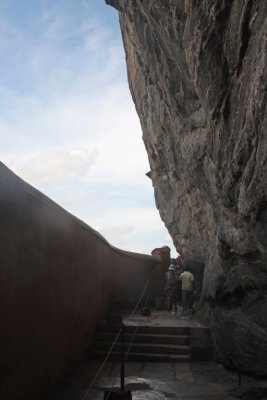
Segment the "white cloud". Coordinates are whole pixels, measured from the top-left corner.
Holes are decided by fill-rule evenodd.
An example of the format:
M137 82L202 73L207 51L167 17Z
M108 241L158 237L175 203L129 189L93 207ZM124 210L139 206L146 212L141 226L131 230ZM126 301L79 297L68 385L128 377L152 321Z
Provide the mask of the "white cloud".
M100 91L91 97L91 93L76 95L63 92L60 96L53 97L51 101L43 104L37 99L31 98L17 98L9 101L16 109L16 115L14 119L0 116L0 130L6 137L6 142L10 147L10 151L3 154L3 161L8 163L19 172L29 171L41 159L42 163L57 165L62 169L59 176L63 178L64 169L67 174L67 162L63 163L64 159L79 145L79 149L94 149L99 152L94 167L94 175L90 176L91 181L107 180L119 184L134 182L146 173L149 169L147 158L141 138L141 129L125 83L108 87L106 91ZM46 154L40 152L40 143ZM37 165L35 170L44 169ZM33 183L37 184L36 175ZM19 161L23 156L23 164Z
M0 30L4 31L1 37L0 54L4 60L10 59L10 72L7 67L0 79L0 92L1 112L0 117L1 153L2 161L20 176L43 192L69 211L90 225L98 227L99 232L104 235L111 244L129 250L146 252L150 253L151 249L166 243L166 230L155 207L151 183L145 175L149 167L142 139L141 129L129 91L125 70L124 53L121 44L121 38L115 37L112 27L102 22L101 18L88 14L82 18L79 24L70 21L71 15L65 15L63 9L59 14L54 2L42 0L43 8L39 21L35 21L36 26L40 23L37 38L15 25L10 26L4 21L0 21Z
M86 174L92 165L96 162L97 154L97 150L90 151L90 150L79 149L77 150L64 151L52 154L43 154L17 162L15 172L19 173L21 177L30 182L39 186L43 184L56 183L62 182L67 179L75 179L80 178Z

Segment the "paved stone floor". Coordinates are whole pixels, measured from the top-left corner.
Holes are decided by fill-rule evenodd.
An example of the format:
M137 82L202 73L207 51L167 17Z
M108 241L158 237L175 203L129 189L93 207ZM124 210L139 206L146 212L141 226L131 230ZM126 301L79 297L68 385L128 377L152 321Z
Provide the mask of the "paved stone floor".
M230 400L235 398L230 395L231 390L246 387L267 385L267 381L261 381L248 376L242 375L242 386L238 386L238 373L227 370L221 365L214 362L200 363L181 363L177 364L147 363L126 363L125 378L126 389L132 389L132 400L164 400L168 399L179 400ZM106 389L118 387L120 383L120 364L113 362L106 362L97 379L94 379L101 365L99 361L88 361L76 367L60 382L52 388L42 400L102 400ZM176 326L202 326L195 318L188 320L179 319L180 309L177 316L165 311L152 312L151 317L143 317L136 315L130 318L126 313L122 318L127 325ZM91 384L94 380L92 387L88 390ZM250 400L256 400L252 396ZM242 397L249 400L249 397Z
M230 396L230 389L237 388L238 382L238 376L236 372L232 372L227 370L222 366L213 362L203 363L167 364L155 363L126 363L125 380L126 388L131 389L133 400L163 400L167 399L186 400L230 400L235 398ZM87 391L98 370L101 364L100 362L86 362L75 369L48 393L43 400L99 400L104 398L104 390L113 387L118 387L120 383L120 364L108 361L90 391ZM255 385L255 379L244 375L242 377L242 385Z
M189 318L183 317L182 309L179 305L177 315L167 311L157 311L151 310L151 316L143 316L136 314L132 316L127 314L123 314L123 322L128 325L151 326L180 326L199 327L203 326L198 320L194 318Z

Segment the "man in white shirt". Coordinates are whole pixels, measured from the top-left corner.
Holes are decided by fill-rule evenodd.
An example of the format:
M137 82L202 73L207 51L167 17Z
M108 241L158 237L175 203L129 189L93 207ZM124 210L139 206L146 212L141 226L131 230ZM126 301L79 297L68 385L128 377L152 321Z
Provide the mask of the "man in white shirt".
M183 311L194 308L193 307L193 291L195 287L195 284L194 275L190 272L188 267L185 267L185 271L180 275L179 280L181 280L182 284L182 297Z

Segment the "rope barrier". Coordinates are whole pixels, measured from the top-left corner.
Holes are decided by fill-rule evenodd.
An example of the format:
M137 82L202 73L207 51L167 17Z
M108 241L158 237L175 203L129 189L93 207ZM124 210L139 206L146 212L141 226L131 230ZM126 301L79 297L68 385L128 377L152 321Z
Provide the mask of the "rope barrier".
M138 329L139 327L137 324L134 334L132 336L132 340L129 346L128 347L127 352L125 358L125 362L126 360L131 348L135 337Z
M121 327L109 351L101 365L96 374L85 393L81 399L81 400L85 400L92 388L103 368L114 347L117 342L122 330L122 328ZM139 306L146 290L149 280L147 280L143 290L135 307L130 315L126 320L130 320L135 313ZM137 325L131 342L127 350L127 353L124 359L125 360L126 360L132 345L138 329L138 325ZM112 386L112 388L117 378L116 376Z
M146 290L149 280L147 280L142 293L137 304L134 309L130 315L126 320L128 320L132 318L132 317L135 313L139 305Z
M113 382L111 386L111 388L113 388L115 383L117 379L117 376L115 376ZM109 392L106 398L106 400L108 400L111 393L112 392Z
M85 400L88 394L92 388L95 382L103 368L107 360L115 345L116 344L121 332L122 328L121 327L109 351L107 355L101 365L95 376L87 390L83 397L82 396L81 400Z
M149 279L147 281L141 295L137 304L134 309L130 315L127 319L128 320L134 315L143 297L147 287ZM127 352L125 356L124 361L126 361L131 348L135 338L137 331L139 327L139 325L137 325L135 330L133 334L132 333L132 338L131 342L128 347ZM115 376L113 382L111 386L111 388L113 388L117 378L117 376ZM110 391L106 399L107 400L108 400L111 392ZM147 300L147 298L145 302L146 304Z
M140 304L143 297L145 293L149 280L147 280L141 295L137 304L134 309L130 315L126 320L130 320L135 313L137 309ZM125 360L126 360L129 353L135 337L139 326L137 325L134 333L133 334L132 340L129 346L128 345L127 354L126 352ZM146 304L147 300L147 298L145 302Z

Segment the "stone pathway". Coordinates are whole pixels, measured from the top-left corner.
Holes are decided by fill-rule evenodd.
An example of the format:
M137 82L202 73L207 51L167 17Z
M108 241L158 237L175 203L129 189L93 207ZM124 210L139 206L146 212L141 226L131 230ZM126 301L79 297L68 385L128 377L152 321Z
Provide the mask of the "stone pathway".
M151 310L151 316L142 316L136 314L130 317L126 314L123 314L123 322L128 325L151 326L177 326L200 327L204 326L194 317L190 319L183 318L182 308L178 306L178 310L177 314L173 314L167 311L159 311Z
M130 363L126 365L125 378L126 387L132 391L133 400L163 400L168 399L185 400L234 400L226 391L238 385L238 374L224 369L221 365L211 362L207 363L164 364L163 364L157 363ZM82 400L101 363L91 362L87 362L74 369L69 375L51 390L43 400ZM113 387L119 386L120 382L120 364L108 362L105 365L99 377L86 397L86 400L102 400L104 395L104 390ZM254 378L243 377L244 382L249 383L249 380Z
M227 370L221 365L214 362L190 363L161 363L127 362L125 368L125 386L132 391L132 400L166 400L170 399L177 400L235 400L230 394L236 389L241 390L247 387L267 385L267 381L242 375L242 386L238 386L238 374ZM35 400L99 400L104 398L104 390L120 386L120 364L112 361L107 361L92 388L84 398L84 396L97 373L101 364L101 361L87 361L77 367L55 386L41 399ZM129 319L127 315L122 316L127 325L152 326L180 326L201 327L202 325L194 318L186 321L173 314L163 311L158 311L147 317L136 315ZM250 397L242 397L247 399Z

